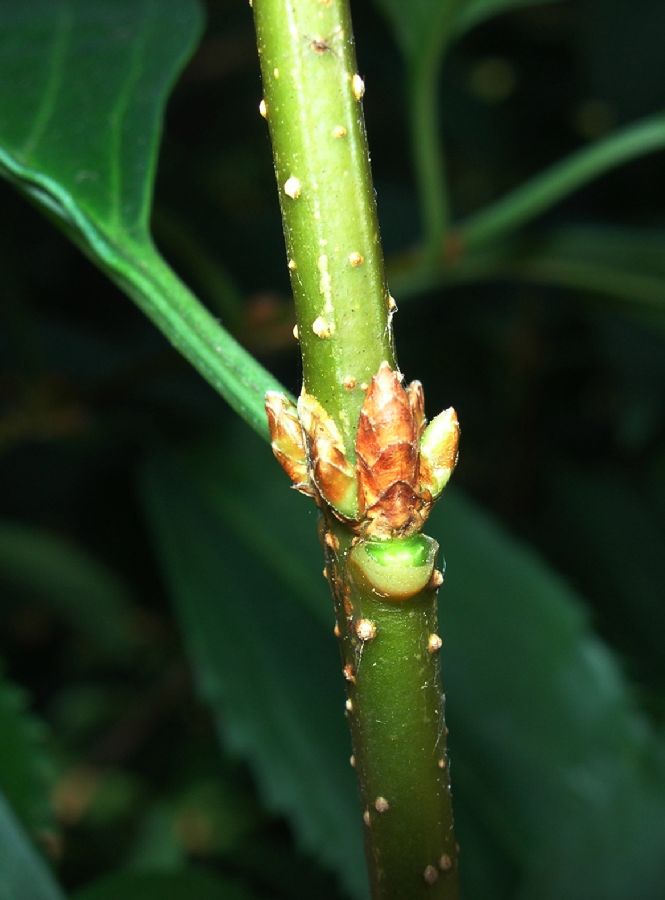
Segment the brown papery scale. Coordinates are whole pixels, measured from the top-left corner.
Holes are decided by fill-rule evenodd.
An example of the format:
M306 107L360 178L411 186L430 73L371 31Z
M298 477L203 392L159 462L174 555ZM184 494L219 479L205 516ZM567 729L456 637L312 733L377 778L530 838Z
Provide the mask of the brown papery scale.
M405 390L397 373L384 361L368 388L359 416L356 443L356 466L350 463L337 425L317 399L306 393L301 393L297 408L283 396L271 393L266 396L266 407L274 454L298 490L325 502L337 518L344 522L356 533L369 540L387 540L411 536L422 529L433 503L447 482L456 463L460 427L454 409L445 410L425 428L424 395L421 383L414 380Z

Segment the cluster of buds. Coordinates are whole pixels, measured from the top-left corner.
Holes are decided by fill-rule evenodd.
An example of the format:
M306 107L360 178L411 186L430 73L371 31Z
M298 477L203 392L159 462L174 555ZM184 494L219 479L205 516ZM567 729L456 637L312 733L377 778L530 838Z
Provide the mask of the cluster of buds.
M326 505L357 534L369 539L382 540L410 536L420 531L436 499L448 481L457 461L459 437L459 425L455 410L449 407L426 425L423 386L416 380L404 388L399 375L384 361L368 387L359 417L355 449L355 465L349 460L336 423L313 396L302 392L296 406L282 394L270 391L265 397L273 452L299 491Z

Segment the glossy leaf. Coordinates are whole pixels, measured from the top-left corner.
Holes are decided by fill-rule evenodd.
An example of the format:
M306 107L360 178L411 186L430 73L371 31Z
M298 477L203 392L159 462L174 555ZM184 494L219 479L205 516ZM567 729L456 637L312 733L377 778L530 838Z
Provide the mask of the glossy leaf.
M0 900L64 900L64 896L44 861L31 844L2 793L0 791Z
M45 732L42 724L29 714L24 694L0 673L0 788L24 825L34 830L47 826L51 818L49 796L53 770L52 762L45 747Z
M258 896L240 883L198 870L163 873L154 872L119 872L105 877L75 892L72 900L259 900Z
M606 647L590 633L580 600L546 566L454 490L434 511L429 531L440 540L449 565L442 595L444 655L456 804L467 897L569 898L576 900L624 900L638 870L643 899L658 900L665 889L662 847L665 840L665 774L663 749L634 705L619 670ZM340 712L341 684L319 568L319 551L313 538L315 518L301 499L288 492L288 482L264 448L243 435L175 462L153 460L146 473L145 496L159 556L185 632L202 691L214 709L225 737L251 761L265 795L289 815L297 834L329 864L348 877L350 857L360 865L357 831L356 793L343 764L347 752ZM312 536L304 534L297 515L311 527ZM359 879L353 896L362 896Z
M266 389L280 387L227 333L184 286L156 251L149 230L156 161L165 103L176 78L193 49L201 28L200 6L195 0L172 0L166 13L158 0L33 0L28 3L4 4L0 12L0 81L13 87L0 95L0 171L59 223L66 233L140 306L170 340L257 431L266 433L262 401Z

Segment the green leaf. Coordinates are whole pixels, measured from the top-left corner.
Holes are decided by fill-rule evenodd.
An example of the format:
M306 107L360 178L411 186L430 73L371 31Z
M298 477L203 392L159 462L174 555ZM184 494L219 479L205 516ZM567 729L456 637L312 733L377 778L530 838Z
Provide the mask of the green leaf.
M614 659L589 629L580 599L546 566L470 503L452 492L432 515L431 532L440 540L449 564L442 599L443 656L452 746L454 793L468 898L566 898L570 900L621 900L634 895L635 872L639 872L641 899L659 900L665 890L662 849L665 839L665 771L663 747L636 708ZM258 442L230 433L221 444L173 461L154 459L145 473L144 494L158 553L184 630L203 694L211 704L226 739L249 758L265 796L287 813L299 837L343 876L356 897L362 896L356 791L343 764L348 750L342 729L340 676L328 617L312 611L312 602L325 607L313 507L288 491L287 481ZM309 539L297 522L298 514L311 528ZM348 884L350 859L355 882Z
M191 870L189 871L163 873L141 872L119 872L105 877L75 892L73 896L74 900L223 900L259 900L258 896L240 883L201 871Z
M610 632L625 652L631 654L631 669L650 681L660 696L665 685L665 656L664 652L665 608L663 601L663 561L665 557L665 539L661 521L654 511L650 483L640 489L619 470L607 469L583 470L567 467L552 471L546 518L548 532L559 554L571 567L586 590L602 600L605 630Z
M51 820L49 795L54 767L45 747L45 730L42 724L28 713L25 694L0 673L0 788L24 826L34 831L49 825Z
M44 862L31 845L5 798L0 791L0 900L64 900L64 896Z
M376 4L388 19L393 28L395 36L407 60L411 62L422 52L423 46L432 43L438 43L442 47L490 17L519 8L540 5L553 2L553 0L412 0L408 3L398 0L375 0Z
M131 598L129 590L112 572L82 549L63 537L35 527L5 520L0 522L0 587L4 600L3 606L6 611L16 603L43 604L53 613L84 633L94 644L97 650L114 655L125 651L134 641L130 618Z
M231 749L249 759L266 804L289 818L303 845L339 874L351 895L360 899L366 895L361 829L353 776L348 763L350 744L343 716L343 693L337 649L331 637L333 617L320 572L313 515L307 516L302 504L281 479L277 490L270 486L273 470L268 448L249 439L250 463L239 444L231 457L225 444L181 462L164 456L154 458L144 473L143 490L149 523L195 669L201 694L212 707L220 732ZM246 479L254 477L252 462L260 466L253 485ZM309 569L300 569L303 550Z
M528 7L538 6L553 2L564 2L564 0L457 0L453 26L455 38L461 37L466 31L470 30L488 19L498 15Z
M596 226L568 226L538 234L511 247L497 247L497 255L487 268L489 278L505 275L519 280L575 290L600 298L608 298L621 302L622 311L634 314L647 324L662 331L665 326L665 259L662 251L664 236L662 230Z
M529 222L582 186L599 177L606 172L632 159L665 148L665 113L659 113L640 120L581 149L544 170L501 199L462 222L458 227L458 238L467 250L491 242L507 235Z
M617 308L661 332L665 327L665 258L662 250L665 239L662 229L618 227L599 225L571 225L517 236L490 247L471 251L454 264L437 273L405 270L396 266L391 276L392 290L403 300L415 296L442 284L468 284L505 280L551 286L579 292L582 298L606 311L608 300L616 301Z
M160 0L32 0L28 3L4 4L0 13L0 82L13 86L0 94L0 171L59 223L66 233L137 303L174 344L247 421L262 434L267 430L262 402L266 389L279 389L270 375L220 326L173 273L154 247L149 228L157 153L166 99L176 78L193 49L201 29L200 7L196 0L171 0L167 14Z
M591 634L580 602L565 583L472 505L454 495L444 499L432 518L432 530L439 536L448 564L442 599L444 658L455 789L461 800L462 835L478 818L504 851L511 866L522 870L525 886L517 897L619 900L632 895L636 870L640 872L640 897L657 900L665 889L662 849L665 841L665 770L662 759L663 748L635 707L619 669L605 646ZM468 859L467 876L474 878L474 861Z

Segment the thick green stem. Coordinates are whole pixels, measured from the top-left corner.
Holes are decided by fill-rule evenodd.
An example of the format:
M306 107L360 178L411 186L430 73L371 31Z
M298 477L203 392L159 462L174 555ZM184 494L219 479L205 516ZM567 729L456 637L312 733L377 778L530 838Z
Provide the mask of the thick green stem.
M353 460L359 413L368 385L384 360L395 367L391 325L391 300L386 286L361 105L364 85L356 67L348 3L341 0L253 0L264 91L261 110L269 122L302 355L305 390L321 403L339 428L348 458ZM406 601L393 602L369 586L356 562L357 537L329 512L323 511L324 539L328 574L335 602L344 673L349 691L347 707L362 798L368 864L374 900L457 898L457 867L445 746L446 740L436 634L435 582ZM408 565L391 569L394 585L404 585L413 575ZM377 634L362 638L363 623L373 623Z
M384 359L395 365L389 306L361 104L364 85L356 66L348 3L332 0L328 3L281 0L255 0L254 8L264 92L264 110L270 129L302 357L305 389L316 397L339 425L348 452L353 453L356 424L363 397L362 384L368 383Z
M344 672L348 691L346 710L353 741L352 763L357 773L362 794L365 841L373 897L383 900L404 900L408 898L456 898L458 894L457 849L454 834L439 657L440 640L438 635L436 581L404 601L379 596L353 561L351 540L343 528L331 521L330 532L336 539L325 542L327 551L326 571L335 597L336 629L340 634Z

